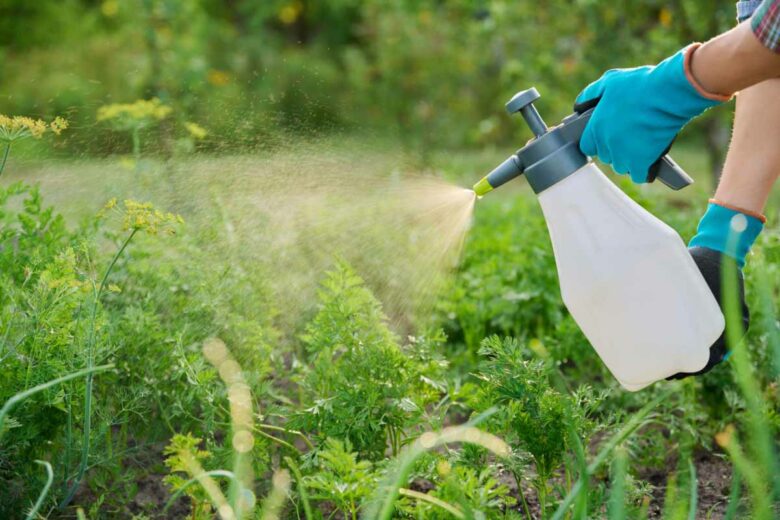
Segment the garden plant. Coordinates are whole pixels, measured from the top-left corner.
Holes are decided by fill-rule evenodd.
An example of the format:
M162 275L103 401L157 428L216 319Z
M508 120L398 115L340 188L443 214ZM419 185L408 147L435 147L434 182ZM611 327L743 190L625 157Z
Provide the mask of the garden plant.
M616 56L628 64L644 52L663 57L682 39L700 38L730 23L731 2L638 2L631 8L610 2L454 2L161 0L42 2L34 6L19 0L0 8L0 114L0 128L0 518L255 519L755 519L770 520L780 515L780 218L776 193L767 206L768 221L743 272L751 325L744 331L734 264L723 270L723 304L732 355L703 376L656 383L638 392L624 391L603 364L562 304L550 238L535 196L522 181L482 200L451 201L512 150L519 137L494 103L531 82L545 90L544 111L567 115L579 86ZM688 239L710 190L725 113L716 108L675 145L675 156L697 182L678 194L609 176L621 190ZM134 172L122 166L130 154Z

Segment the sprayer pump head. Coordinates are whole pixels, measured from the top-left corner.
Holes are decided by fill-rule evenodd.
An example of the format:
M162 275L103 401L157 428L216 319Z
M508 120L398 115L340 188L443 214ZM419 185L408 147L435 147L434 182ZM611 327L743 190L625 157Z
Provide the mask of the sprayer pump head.
M539 99L540 95L536 89L532 87L514 95L506 105L506 109L509 114L520 113L537 138L546 134L548 129L546 124L532 103ZM477 196L482 196L497 187L522 174L524 170L519 154L512 155L500 165L474 185L473 189Z
M589 159L579 150L579 142L585 127L591 116L594 108L590 108L580 113L574 113L564 118L560 124L549 129L532 103L541 97L537 90L533 88L516 93L506 105L507 111L511 114L519 112L533 132L535 137L474 185L473 189L477 196L482 196L512 179L524 174L533 191L537 194L561 181L588 163ZM668 155L664 155L651 167L649 182L657 178L669 188L676 190L689 186L693 181Z

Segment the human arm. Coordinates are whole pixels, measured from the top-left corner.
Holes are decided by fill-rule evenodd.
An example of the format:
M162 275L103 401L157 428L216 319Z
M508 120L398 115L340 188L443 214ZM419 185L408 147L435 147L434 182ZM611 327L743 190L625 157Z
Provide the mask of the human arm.
M726 328L737 325L743 329L734 333L725 332L711 347L709 360L704 369L696 374L706 372L726 358L730 349L726 338L738 337L748 328L750 315L744 296L744 284L741 270L750 249L763 227L765 218L762 214L770 191L780 175L780 124L780 79L776 78L761 82L742 91L738 95L731 143L717 190L699 224L697 233L690 242L690 252L716 298L723 306L721 286L724 274L723 258L732 257L740 268L736 273L742 318L739 323L727 322ZM676 379L695 374L680 373L672 378Z
M751 19L701 45L692 56L690 67L693 78L704 93L720 93L729 95L765 80L780 76L780 54L764 45L757 37ZM780 27L777 27L778 34L780 34ZM780 0L776 2L780 7Z
M581 150L587 155L598 157L619 173L629 173L635 182L647 182L650 167L666 150L676 135L688 121L708 109L729 99L733 93L764 80L780 76L780 0L765 0L751 19L704 44L693 44L655 66L610 70L580 93L575 108L589 107L598 102L580 143Z

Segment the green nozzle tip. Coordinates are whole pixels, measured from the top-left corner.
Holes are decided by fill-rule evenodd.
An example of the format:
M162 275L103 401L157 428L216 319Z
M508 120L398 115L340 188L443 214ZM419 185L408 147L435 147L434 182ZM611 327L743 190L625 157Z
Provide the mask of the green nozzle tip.
M493 188L488 181L487 177L483 177L480 181L473 186L473 190L478 197L480 197L493 190Z

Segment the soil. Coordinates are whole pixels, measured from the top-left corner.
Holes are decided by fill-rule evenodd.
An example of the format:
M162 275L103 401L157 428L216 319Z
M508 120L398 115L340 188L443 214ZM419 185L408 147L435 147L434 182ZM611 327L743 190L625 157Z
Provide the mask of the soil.
M728 504L731 482L731 466L726 460L712 452L702 451L693 458L698 480L698 505L696 517L717 520L724 518ZM177 519L185 518L189 512L188 499L183 497L178 500L162 516L162 510L170 495L170 490L162 480L165 472L157 473L144 473L136 483L138 491L119 518L130 518L134 515L145 514L150 518L160 518ZM652 495L648 513L648 519L662 519L667 479L677 466L677 461L670 457L665 463L664 468L640 470L636 476L652 485ZM540 518L540 508L536 493L528 479L522 482L522 491L531 514L535 518ZM434 487L431 483L423 479L417 479L409 486L417 491L428 492ZM501 481L516 493L517 487L514 478L508 473L502 473ZM157 463L162 461L162 450L151 450L148 454L150 459L158 458ZM518 509L523 513L523 507L518 495ZM563 485L563 477L558 477L555 483ZM147 468L156 466L152 462Z
M731 483L731 465L721 457L711 452L702 451L694 456L694 463L698 480L698 497L696 518L707 518L713 520L723 519L727 509ZM663 515L667 480L677 467L676 460L670 458L661 469L641 469L635 477L652 484L652 493L648 513L648 519L661 519ZM540 508L536 492L528 478L522 481L522 492L533 518L540 518ZM508 473L503 473L500 480L516 493L517 486L513 476ZM563 484L563 478L559 475L551 484ZM523 507L518 495L518 510L524 514ZM608 486L608 481L603 483Z
M731 484L732 468L728 461L711 452L704 451L696 454L694 458L694 463L698 480L698 489L697 518L708 518L714 520L723 519L727 508ZM652 484L653 488L652 500L650 505L649 518L661 518L666 490L666 483L669 476L676 467L676 461L668 461L665 470L645 470L639 472L638 477Z
M132 473L136 474L135 485L135 494L122 502L117 509L113 509L109 503L105 509L111 509L109 517L120 519L132 519L138 517L152 519L186 519L190 511L189 500L186 496L179 497L163 514L163 510L171 496L171 489L162 479L168 474L164 466L163 444L145 446L132 456L125 459L122 464L122 473ZM87 510L91 504L95 504L97 497L83 484L74 498L73 504L78 505ZM65 514L61 518L72 518L71 514Z
M170 496L170 487L162 481L167 472L163 466L163 445L144 446L143 453L125 460L123 471L137 472L136 493L130 500L122 504L122 511L112 511L113 518L130 519L139 514L151 519L185 519L190 512L189 499L181 496L163 515L163 509ZM717 520L725 517L731 485L731 466L725 459L710 451L701 451L695 455L694 460L698 482L698 504L696 517ZM652 489L648 515L648 519L661 519L663 514L667 480L677 467L676 457L670 456L661 468L651 468L639 469L635 476L651 485ZM529 474L522 482L522 493L533 518L540 518L540 508L536 493L530 481L534 474ZM507 485L518 500L517 509L524 515L524 510L514 477L507 471L500 475L501 482ZM94 504L95 498L87 488L83 487L77 495L74 504ZM425 493L433 489L433 484L423 479L417 479L410 484L410 488ZM565 487L563 476L553 477L552 485ZM333 511L321 511L327 515ZM604 480L605 487L610 484Z

